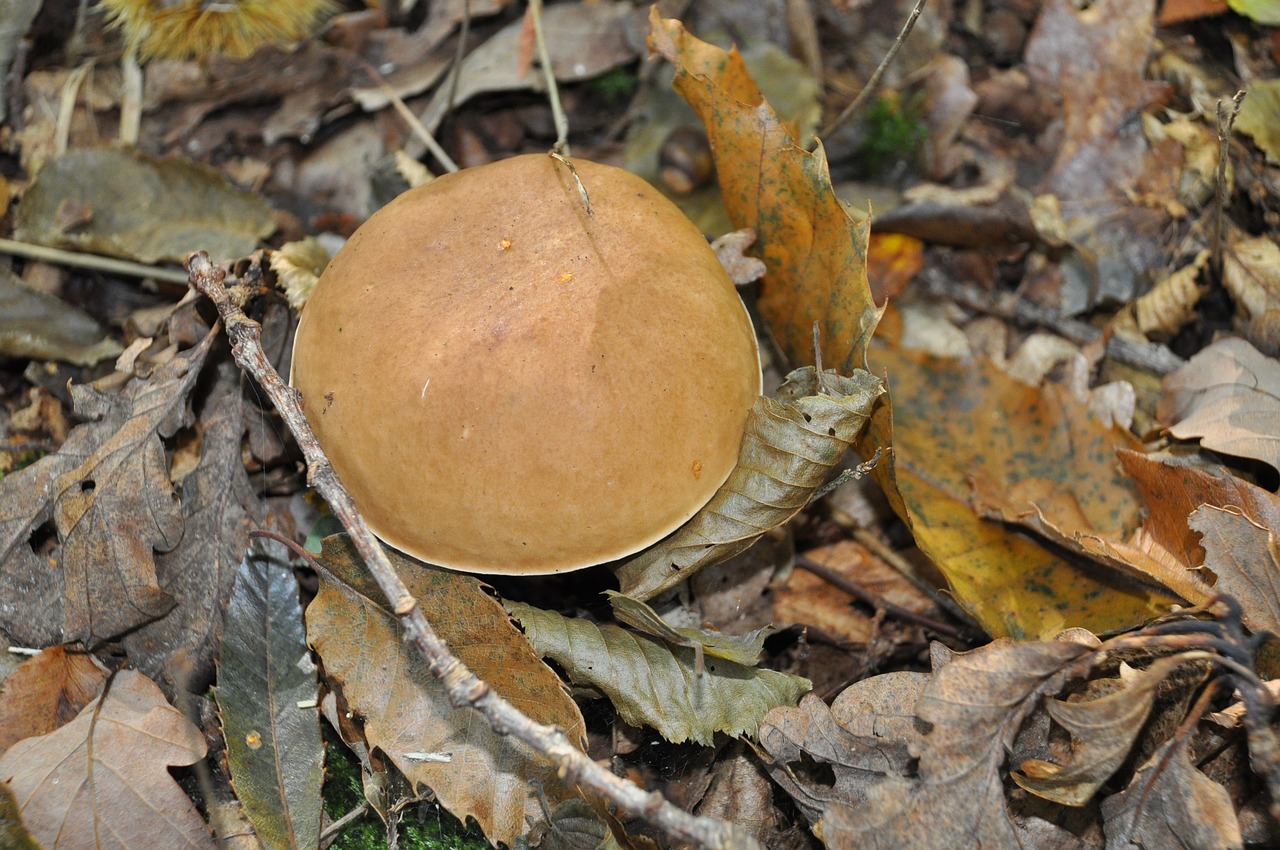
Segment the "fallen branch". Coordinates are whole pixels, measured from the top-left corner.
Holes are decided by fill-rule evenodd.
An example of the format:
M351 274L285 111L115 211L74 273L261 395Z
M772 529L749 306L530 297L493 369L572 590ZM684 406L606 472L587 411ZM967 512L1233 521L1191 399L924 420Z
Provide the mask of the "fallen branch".
M236 363L260 384L294 436L308 464L308 483L324 497L351 537L353 543L401 623L407 642L442 683L455 707L469 706L480 712L499 735L511 735L533 747L554 765L564 782L584 786L633 815L641 817L675 841L690 842L708 850L763 850L762 846L742 828L714 818L693 816L667 801L657 792L648 792L608 771L576 747L560 729L533 721L490 688L452 654L427 621L337 477L302 412L299 393L285 383L268 360L260 342L261 326L244 314L243 305L257 288L257 280L244 287L235 279L228 289L226 268L214 265L203 251L190 255L187 262L190 285L214 303L225 327Z

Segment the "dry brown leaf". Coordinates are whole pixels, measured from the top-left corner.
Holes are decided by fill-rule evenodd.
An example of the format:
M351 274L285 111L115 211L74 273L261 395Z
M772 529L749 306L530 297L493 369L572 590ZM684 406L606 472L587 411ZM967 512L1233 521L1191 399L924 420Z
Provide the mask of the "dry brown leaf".
M1233 232L1223 258L1222 283L1231 295L1243 317L1252 318L1280 309L1280 246L1275 239L1264 236L1247 237L1237 232Z
M576 795L559 780L552 769L520 742L495 732L468 707L453 708L445 689L404 642L398 622L344 536L326 538L323 560L334 578L322 577L319 592L306 611L308 641L321 657L328 679L341 690L347 706L362 717L366 741L387 755L414 786L426 785L460 821L472 816L491 842L513 845L543 814L533 782L538 781L552 806ZM541 661L499 604L474 577L421 565L389 552L397 569L438 634L463 663L499 693L536 721L559 726L573 741L581 742L585 733L583 718L558 677Z
M1211 253L1206 249L1198 253L1191 263L1181 267L1157 283L1153 289L1122 309L1112 321L1112 327L1119 331L1131 329L1142 338L1169 339L1195 317L1195 308L1203 292L1198 283L1199 276Z
M90 421L75 428L59 451L0 481L0 625L19 642L38 646L79 640L89 644L119 636L168 613L176 601L158 585L155 553L170 551L183 539L184 517L170 478L162 440L191 422L188 398L216 336L210 332L200 344L158 365L149 377L133 377L119 393L107 393L85 384L70 387L77 413ZM31 541L39 545L46 532L56 532L57 549L37 556Z
M1280 471L1280 430L1275 426L1280 420L1280 362L1266 357L1243 339L1229 338L1217 342L1200 351L1183 367L1165 378L1162 384L1163 395L1157 408L1157 417L1177 439L1186 440L1199 438L1202 446L1218 452L1260 460Z
M22 739L50 733L72 720L84 706L97 697L106 678L106 670L89 654L68 652L64 647L54 646L44 650L24 663L0 686L0 754Z
M1165 679L1187 661L1177 656L1159 659L1124 683L1120 689L1099 698L1086 701L1049 700L1045 705L1051 718L1073 736L1073 745L1068 763L1061 764L1035 759L1026 760L1012 778L1023 788L1041 797L1069 806L1079 806L1089 801L1128 757L1154 703L1157 689Z
M1068 0L1046 1L1026 45L1025 60L1032 78L1047 91L1058 91L1063 101L1062 140L1054 161L1037 192L1054 195L1060 203L1066 238L1080 253L1081 262L1064 266L1066 285L1058 300L1065 313L1073 315L1109 297L1125 302L1146 285L1152 269L1164 267L1166 212L1134 200L1145 194L1164 198L1171 197L1178 182L1178 168L1161 164L1142 133L1133 129L1134 117L1165 95L1164 85L1145 80L1144 71L1152 40L1155 0L1102 0L1081 11ZM1181 150L1170 140L1162 145L1180 165Z
M1196 768L1189 748L1190 736L1178 736L1162 745L1132 779L1125 790L1101 801L1108 850L1135 847L1187 850L1233 850L1244 846L1239 822L1227 790L1211 780Z
M100 850L213 850L216 845L195 807L165 768L191 764L205 756L205 742L200 730L166 702L158 687L139 672L126 670L116 674L104 696L86 706L73 721L51 733L19 742L0 757L0 780L11 787L27 830L48 850L94 847Z
M1243 608L1245 624L1255 633L1266 631L1280 634L1280 549L1277 545L1277 526L1265 526L1252 519L1239 506L1217 507L1202 504L1188 519L1189 527L1202 535L1202 544L1205 550L1205 566L1217 576L1216 591L1233 595Z

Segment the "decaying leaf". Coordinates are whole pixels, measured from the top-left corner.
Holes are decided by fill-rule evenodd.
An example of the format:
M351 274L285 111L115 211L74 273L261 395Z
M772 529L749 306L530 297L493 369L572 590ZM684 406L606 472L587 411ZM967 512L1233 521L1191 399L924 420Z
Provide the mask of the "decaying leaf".
M297 584L286 558L279 557L284 547L276 544L253 548L243 560L225 614L216 694L227 751L227 763L236 795L258 837L268 850L306 850L319 846L324 747L318 722L316 669L307 648Z
M1073 625L1098 633L1117 630L1166 613L1176 598L1124 575L1079 567L1053 546L1045 546L1018 531L981 519L972 504L974 478L984 475L997 491L1011 490L1021 482L1041 478L1056 504L1069 504L1089 526L1083 530L1069 524L1059 530L1069 536L1078 531L1124 539L1139 523L1139 509L1132 483L1117 469L1115 450L1137 446L1129 433L1102 425L1067 390L1050 383L1038 388L1016 381L982 357L959 360L926 357L886 346L872 348L872 361L887 371L894 400L892 414L883 406L873 418L865 440L874 445L892 445L893 453L874 472L898 514L909 524L922 551L938 565L959 602L993 635L1050 637Z
M1137 773L1123 791L1102 801L1107 850L1127 850L1131 848L1167 848L1181 850L1235 850L1244 846L1239 822L1227 790L1204 775L1193 763L1187 736L1177 736L1164 743Z
M43 650L20 666L0 687L0 753L22 739L52 732L69 722L84 706L97 697L106 678L106 671L98 661L88 654L71 652L60 646L53 646Z
M881 314L872 300L866 272L868 221L854 222L833 192L822 146L810 154L792 126L781 120L763 97L735 49L727 52L688 34L678 20L662 19L655 6L651 12L651 48L676 66L675 87L693 107L707 127L725 206L736 229L753 228L759 235L759 252L768 269L759 305L783 351L794 366L812 359L812 328L815 321L821 326L823 361L845 375L864 365L865 350Z
M246 429L245 407L237 376L231 375L222 388L224 394L204 406L198 427L202 437L200 458L181 483L184 532L178 546L156 555L156 574L160 588L176 600L176 606L164 616L129 632L122 641L135 667L157 681L198 693L213 679L213 666L222 624L222 614L252 529L265 521L267 509L250 482L241 456L242 438Z
M194 805L166 770L167 765L189 765L205 756L205 741L199 729L165 701L158 687L139 672L127 670L117 673L105 694L85 707L72 722L47 735L25 739L0 756L0 782L9 784L27 829L46 849L92 847L104 850L145 850L162 848L212 850L216 846Z
M1152 708L1158 686L1176 669L1187 662L1177 655L1157 660L1118 690L1096 699L1081 702L1056 699L1045 703L1050 717L1071 734L1074 740L1069 763L1062 765L1036 759L1025 761L1013 775L1014 780L1023 788L1044 798L1066 805L1079 806L1090 800L1127 758Z
M192 250L206 250L214 260L238 258L247 255L276 227L269 207L258 195L233 187L216 172L186 160L156 158L134 149L74 149L46 162L25 194L16 219L16 238L51 246L124 257L146 263L165 261L181 262Z
M308 641L321 657L328 681L340 688L348 709L362 717L366 741L387 755L414 786L426 785L460 821L472 816L491 842L511 845L542 817L542 808L532 782L540 783L552 807L574 795L545 763L520 742L496 733L469 708L453 708L445 688L405 644L399 624L345 537L326 537L322 561L333 577L322 576L319 591L306 612ZM536 721L558 726L576 743L584 738L584 720L556 674L541 661L499 604L474 577L415 564L389 551L396 568L435 630L460 660L489 685Z
M1158 282L1151 290L1124 307L1113 320L1112 326L1118 330L1134 332L1142 338L1150 337L1169 339L1194 318L1196 306L1203 292L1198 283L1199 276L1211 253L1206 249L1198 253L1192 262L1179 268Z
M1157 416L1175 438L1185 440L1199 438L1203 447L1229 454L1261 460L1280 471L1280 432L1274 425L1280 418L1280 363L1263 355L1247 342L1236 338L1227 338L1210 345L1191 358L1188 364L1165 378Z
M40 846L25 828L13 792L6 782L0 782L0 846L10 850L43 850Z
M181 540L185 521L169 476L162 437L170 436L191 420L187 399L216 336L210 332L200 344L160 364L148 378L134 377L118 394L101 391L88 384L71 386L76 412L90 421L75 428L59 451L0 481L0 625L14 638L32 646L73 641L91 643L115 637L164 615L174 607L176 600L157 585L155 553L173 549ZM46 534L59 544L50 554L37 555L32 544L43 546Z
M83 311L54 296L26 287L10 270L0 268L0 356L62 361L82 365L89 365L120 354L122 347L107 335L99 323Z
M507 604L540 655L553 659L575 684L590 685L607 696L621 717L632 726L652 726L666 739L675 743L690 740L709 747L716 731L735 736L755 734L761 718L774 706L793 704L810 686L808 680L766 669L751 668L725 659L708 659L702 676L697 675L694 649L667 645L663 641L610 624L601 625L518 603Z
M1249 135L1272 163L1280 163L1280 132L1276 131L1280 113L1280 79L1256 80L1249 87L1247 97L1242 105L1235 126L1239 132ZM1271 16L1277 19L1270 22L1274 25L1280 24L1280 14L1272 11ZM1258 0L1247 0L1254 6L1259 8L1264 4Z
M1249 237L1233 231L1223 258L1222 281L1242 315L1249 318L1261 316L1270 311L1280 310L1280 246L1275 239L1263 236Z
M751 410L737 465L711 501L681 528L651 548L616 568L623 593L643 601L681 582L700 569L745 550L765 532L787 521L803 508L864 427L884 388L879 380L863 370L855 370L849 378L825 371L820 383L813 366L791 372L776 398L760 397Z

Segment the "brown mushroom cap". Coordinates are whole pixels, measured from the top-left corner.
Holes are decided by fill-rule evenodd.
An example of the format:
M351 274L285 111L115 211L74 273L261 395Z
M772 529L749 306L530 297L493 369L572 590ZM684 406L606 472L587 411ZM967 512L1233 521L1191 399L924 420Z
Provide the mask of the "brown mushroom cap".
M762 387L755 338L741 299L698 229L651 185L622 169L574 160L594 213L590 217L568 168L545 155L526 155L444 176L400 196L363 224L328 266L304 310L296 335L291 378L325 452L374 532L392 546L433 564L469 571L506 574L555 573L615 560L649 546L681 525L709 500L735 465L748 412Z

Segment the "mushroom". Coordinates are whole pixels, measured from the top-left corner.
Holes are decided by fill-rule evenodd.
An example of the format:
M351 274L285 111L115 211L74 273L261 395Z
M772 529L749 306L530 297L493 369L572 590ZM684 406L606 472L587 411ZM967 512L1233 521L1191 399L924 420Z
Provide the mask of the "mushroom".
M756 339L742 301L699 230L654 187L623 169L577 160L572 168L546 155L524 155L447 175L401 195L365 222L331 261L302 312L294 346L291 378L322 447L374 533L396 549L442 567L493 574L552 574L615 560L646 548L682 525L710 499L735 466L748 413L762 388Z

